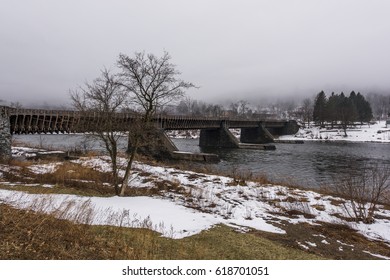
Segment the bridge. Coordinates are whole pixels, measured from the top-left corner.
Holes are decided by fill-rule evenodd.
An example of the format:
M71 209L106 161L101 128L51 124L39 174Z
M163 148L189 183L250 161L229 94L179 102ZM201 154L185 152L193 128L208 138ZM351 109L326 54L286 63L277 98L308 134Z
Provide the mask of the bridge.
M153 121L161 131L172 130L200 130L200 136L199 145L203 147L216 147L239 148L241 143L260 144L264 144L273 142L273 136L278 135L293 134L297 132L299 127L295 121L277 120L249 120L222 118L208 118L181 116L161 116L154 117ZM2 106L0 109L0 118L1 122L0 127L0 141L1 147L0 154L8 154L10 149L10 135L15 134L68 133L80 133L92 131L94 126L98 127L103 124L107 119L100 114L91 112L87 114L78 111L62 110L18 109ZM114 122L118 131L124 131L128 130L134 120L138 118L135 114L127 113L117 113L114 118ZM229 128L237 128L241 129L241 134L240 141L229 132ZM164 144L165 142L171 152L177 151L177 149L169 139L165 139ZM164 132L162 137L166 137Z

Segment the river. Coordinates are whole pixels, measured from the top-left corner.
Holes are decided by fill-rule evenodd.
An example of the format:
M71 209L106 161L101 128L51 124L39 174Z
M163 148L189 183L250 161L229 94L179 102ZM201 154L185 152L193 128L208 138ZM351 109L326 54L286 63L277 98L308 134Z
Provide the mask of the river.
M337 174L352 174L360 172L368 164L385 164L390 165L390 144L371 143L333 142L306 142L302 144L276 144L276 150L229 149L215 149L201 150L198 144L198 139L172 139L178 148L183 151L216 153L220 156L221 162L217 164L211 164L213 168L228 172L243 172L255 175L266 175L270 180L291 185L296 185L310 187L317 187L329 184ZM60 149L65 150L76 147L80 149L98 149L98 145L92 141L86 141L82 135L14 135L14 141L52 149Z
M276 144L276 150L229 149L213 149L201 150L196 139L174 139L175 144L182 150L196 152L209 152L218 154L222 161L215 166L223 171L237 170L243 172L250 172L255 175L265 175L273 181L295 185L310 187L318 187L331 183L338 174L348 174L359 173L365 166L373 164L385 164L390 165L390 145L378 143L328 142L306 142L303 144Z

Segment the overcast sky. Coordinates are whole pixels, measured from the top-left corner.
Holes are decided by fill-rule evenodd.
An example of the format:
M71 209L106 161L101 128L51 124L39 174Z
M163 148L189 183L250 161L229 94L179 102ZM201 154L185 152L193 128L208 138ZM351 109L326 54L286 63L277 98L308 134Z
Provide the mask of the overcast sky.
M183 79L198 85L199 89L187 92L194 98L212 102L225 99L259 99L269 95L279 97L301 95L313 96L322 89L328 92L373 91L390 92L390 1L384 0L181 0L0 0L0 99L11 101L58 104L63 104L69 101L69 91L97 77L103 66L114 69L119 52L131 55L138 51L162 55L164 50L169 52Z

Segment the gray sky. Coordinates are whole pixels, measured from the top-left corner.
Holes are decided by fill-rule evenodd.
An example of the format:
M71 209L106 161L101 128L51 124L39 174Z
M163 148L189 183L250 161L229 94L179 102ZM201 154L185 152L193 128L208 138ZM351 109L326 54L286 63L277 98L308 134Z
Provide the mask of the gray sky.
M182 78L201 87L187 93L194 98L212 102L225 99L260 99L267 96L279 97L301 95L313 96L321 90L350 92L352 89L363 93L374 90L390 92L390 0L172 0L0 0L0 99L25 102L63 104L69 100L68 91L96 78L103 66L114 69L116 60L120 52L132 55L138 50L161 55L165 49L172 55L172 61L182 73Z

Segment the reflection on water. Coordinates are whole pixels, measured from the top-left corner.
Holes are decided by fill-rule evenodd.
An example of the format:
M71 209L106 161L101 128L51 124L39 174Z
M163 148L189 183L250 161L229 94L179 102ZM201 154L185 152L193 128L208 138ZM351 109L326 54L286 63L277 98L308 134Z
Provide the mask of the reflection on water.
M390 164L390 144L368 143L335 143L307 142L304 144L276 144L277 149L273 151L236 149L211 149L201 150L196 139L172 139L178 148L183 151L215 153L219 155L222 161L217 164L212 164L215 168L228 172L234 169L252 173L256 175L265 175L274 181L313 187L325 185L332 181L332 177L338 174L355 174L361 171L365 164ZM55 149L102 149L100 144L87 138L82 135L76 135L13 135L16 141L28 143L37 146L49 147ZM122 144L123 148L127 145L125 137Z

